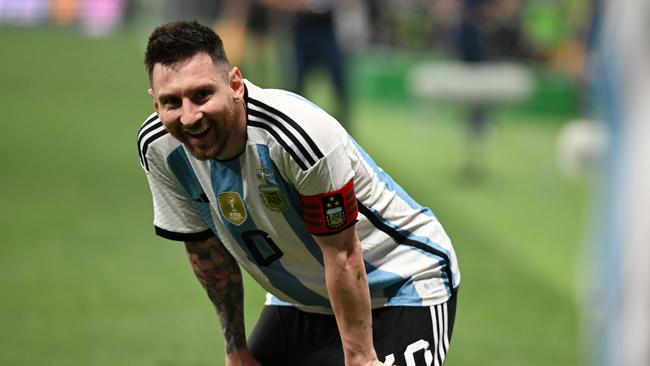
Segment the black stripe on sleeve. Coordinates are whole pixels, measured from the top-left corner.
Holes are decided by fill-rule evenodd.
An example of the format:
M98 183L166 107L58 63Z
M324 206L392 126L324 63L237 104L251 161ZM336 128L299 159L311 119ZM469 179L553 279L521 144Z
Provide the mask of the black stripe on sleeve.
M154 115L147 119L140 127L137 134L138 146L145 135L153 129L151 126L161 123L157 114L154 114Z
M148 162L146 156L148 149L149 145L159 138L167 134L168 132L165 128L157 133L148 138L148 139L144 141L144 144L142 150L141 157L143 161L143 165L146 171L149 171L149 167Z
M142 125L142 128L146 127L147 125L148 124L155 120L159 118L158 114L156 113L154 113L151 117L146 120Z
M299 132L300 134L309 145L313 151L316 156L317 160L323 158L324 155L322 153L315 143L302 127L292 119L282 112L262 102L252 98L249 96L248 100L250 103L278 116L292 126L295 130Z
M448 256L443 252L421 242L410 239L395 229L387 225L375 214L361 202L357 199L357 203L360 213L364 215L375 227L393 238L396 242L411 246L440 257L446 261L445 272L449 280L449 284L450 290L453 286L451 268L451 262Z
M158 121L145 126L143 126L140 130L138 136L138 146L139 146L146 135L157 128L162 127L162 122Z
M285 125L275 119L271 116L265 113L251 109L248 110L249 115L262 119L263 121L279 128L294 144L300 151L310 165L310 166L315 165L316 161L294 134L289 131Z
M137 141L139 155L142 163L144 166L144 155L143 155L141 146L142 142L146 135L158 128L162 127L162 123L158 122L157 123L153 123L148 126L143 126L143 127L140 131Z
M282 139L277 132L272 127L267 124L249 120L248 124L249 126L258 127L267 130L287 151L293 158L302 170L305 171L309 169L302 160L298 156L288 143Z
M156 235L170 240L177 241L188 241L186 242L205 240L215 235L211 229L196 233L179 233L166 230L161 228L157 226L154 226Z
M137 140L138 152L140 157L141 163L142 161L141 152L140 148L140 144L143 137L145 135L151 130L150 127L158 119L158 115L154 113L154 114L147 118L144 123L141 124L137 134Z
M153 124L155 124L159 118L157 114L154 114L146 119L144 123L141 124L139 129L138 132L138 139L140 140L144 130L146 130Z

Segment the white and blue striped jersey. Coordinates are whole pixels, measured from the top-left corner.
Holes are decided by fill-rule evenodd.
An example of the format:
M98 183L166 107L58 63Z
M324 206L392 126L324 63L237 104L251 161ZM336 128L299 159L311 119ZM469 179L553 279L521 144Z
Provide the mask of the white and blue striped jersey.
M259 88L246 80L247 144L243 153L228 161L194 159L180 142L168 134L156 114L150 115L139 130L138 141L141 163L146 173L153 197L154 225L158 235L174 240L193 241L215 235L257 282L267 290L267 304L295 306L310 312L332 313L325 283L323 256L312 235L327 235L354 224L361 243L373 308L388 306L430 306L445 302L460 284L460 274L453 247L444 229L429 209L418 204L377 165L331 116L304 98L283 90Z

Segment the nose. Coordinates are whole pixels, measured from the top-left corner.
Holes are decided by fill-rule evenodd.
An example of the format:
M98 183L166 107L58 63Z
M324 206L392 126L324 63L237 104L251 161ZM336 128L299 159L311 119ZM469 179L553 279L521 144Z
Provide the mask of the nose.
M181 116L180 121L183 126L190 126L194 124L202 119L202 113L199 107L193 103L187 101L183 103Z

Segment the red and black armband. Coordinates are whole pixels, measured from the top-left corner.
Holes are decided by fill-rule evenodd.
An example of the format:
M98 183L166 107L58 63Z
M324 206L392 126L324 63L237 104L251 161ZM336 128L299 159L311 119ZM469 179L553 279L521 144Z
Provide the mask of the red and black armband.
M311 196L300 195L300 199L303 211L303 218L309 232L314 235L331 235L340 232L357 222L358 209L353 180L352 179L338 190L322 194Z

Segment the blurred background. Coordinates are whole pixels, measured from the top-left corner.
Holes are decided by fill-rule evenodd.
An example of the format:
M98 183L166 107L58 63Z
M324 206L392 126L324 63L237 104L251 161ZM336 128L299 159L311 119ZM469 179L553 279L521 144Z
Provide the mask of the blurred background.
M418 201L432 209L452 238L460 261L462 276L457 322L447 365L516 365L645 364L607 362L609 356L592 350L610 341L597 335L617 301L602 309L594 298L621 284L606 285L593 273L612 273L621 267L606 256L619 250L616 230L608 228L619 185L629 179L612 179L612 166L629 155L611 154L614 131L641 131L613 126L606 116L621 116L614 96L624 83L598 81L594 59L602 2L585 0L241 0L0 0L0 137L0 365L219 365L224 360L221 333L211 304L191 272L182 246L154 236L150 194L137 157L136 132L152 108L143 61L147 36L155 26L171 20L196 19L215 28L223 38L232 63L257 85L298 91L333 114L388 173ZM263 291L247 277L246 300L247 332L251 329L263 304ZM629 166L647 169L647 155ZM645 195L630 195L629 202L641 202ZM619 72L626 66L613 62ZM628 5L643 1L621 0Z

